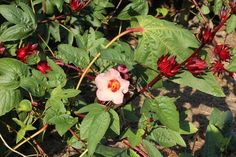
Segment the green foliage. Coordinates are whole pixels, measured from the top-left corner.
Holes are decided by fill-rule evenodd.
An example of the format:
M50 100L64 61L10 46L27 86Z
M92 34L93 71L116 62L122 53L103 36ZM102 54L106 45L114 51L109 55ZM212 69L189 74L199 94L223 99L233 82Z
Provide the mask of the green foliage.
M103 137L105 134L110 124L111 118L109 113L105 111L101 112L95 117L95 118L93 122L90 127L89 131L88 132L88 153L90 157L95 152L97 145Z
M145 149L147 152L149 156L150 157L163 157L161 153L159 151L153 144L146 140L143 141L143 142Z
M198 42L191 32L178 26L173 23L164 20L160 20L155 18L151 16L139 16L133 21L132 27L140 27L144 28L144 31L139 39L139 44L135 52L135 60L142 64L151 68L156 69L156 62L161 55L168 53L177 57L177 60L180 62L184 61L190 54L193 50L190 48L195 48L199 46Z
M228 70L234 72L236 72L236 57L233 57L230 63L227 67Z
M37 24L35 16L33 12L29 6L24 3L19 3L19 6L17 7L14 5L0 5L0 13L8 22L12 23L12 25L4 30L5 31L0 32L0 40L1 42L18 40L21 39L25 38L32 34L35 30L37 26Z
M127 155L127 149L119 148L110 147L99 144L98 145L96 149L95 153L103 156L104 157L127 157L128 153Z
M220 10L221 10L221 9L223 5L223 1L221 0L214 0L214 2L213 11L215 15L218 15Z
M149 140L156 142L162 146L167 147L171 147L177 145L177 144L182 146L185 147L186 147L186 144L182 137L181 137L179 133L169 129L165 128L156 128L158 129L154 129L148 137Z
M127 129L122 137L122 138L126 138L127 137L130 144L134 147L138 145L142 142L142 136L144 135L145 131L143 129L133 130L129 128L130 129Z
M175 101L175 99L167 97L156 97L154 100L150 99L146 99L144 103L144 105L141 112L145 113L144 112L145 108L150 108L146 111L150 111L155 112L158 119L161 123L169 128L178 132L180 128L179 123L179 112L178 112L174 103Z
M222 112L215 108L211 114L209 124L207 128L206 139L206 140L202 154L204 157L208 157L219 156L221 153L222 155L224 151L226 151L229 144L232 136L231 132L233 121L232 113L229 111Z
M65 64L66 63L72 63L77 66L83 68L84 68L88 65L90 61L89 58L89 54L83 49L77 48L72 46L68 44L61 44L59 45L58 46L58 50L57 57L63 60Z
M21 99L21 94L19 90L15 90L11 89L7 90L5 89L1 89L0 92L1 97L0 102L0 116L4 115L8 112L15 108L19 103Z
M148 1L144 0L132 0L132 2L125 7L120 13L117 17L118 19L123 20L129 20L133 17L139 15L147 15L148 13L149 8L148 7Z
M32 110L32 105L30 101L28 100L22 100L19 104L19 106L17 108L18 111L29 112Z
M235 31L236 27L236 15L231 15L231 16L227 22L227 26L226 29L227 33L231 33Z
M224 94L222 89L217 81L211 72L207 72L207 73L198 77L193 76L190 72L186 71L185 71L181 73L176 75L177 76L173 79L171 80L174 82L182 85L187 86L194 88L211 95L218 97L225 97L225 94ZM197 82L199 83L196 83Z
M25 123L21 121L16 118L13 118L13 120L14 120L16 124L20 126L20 129L17 133L16 143L17 143L24 138L25 135L27 131L31 131L37 129L30 124L26 125L27 124L23 124Z

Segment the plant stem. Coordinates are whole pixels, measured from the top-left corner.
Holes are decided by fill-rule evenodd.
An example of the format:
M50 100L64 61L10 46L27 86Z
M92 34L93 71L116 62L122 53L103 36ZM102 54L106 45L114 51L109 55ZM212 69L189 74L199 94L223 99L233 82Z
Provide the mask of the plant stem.
M88 151L88 149L87 149L78 157L83 157Z
M129 29L128 29L125 31L119 34L110 41L105 47L105 49L112 45L116 40L125 35L129 33L136 32L142 32L145 30L142 28L131 28ZM89 70L90 68L100 56L101 54L102 53L97 53L97 54L94 58L86 68L83 73L76 87L77 91L78 90L81 84L83 79Z
M31 139L32 139L47 129L48 125L49 124L45 124L42 128L35 133L29 137L25 139L25 140L18 144L12 149L16 150L17 149L25 143L27 142ZM10 151L6 156L6 157L10 155L11 153Z
M139 153L138 154L142 155L142 157L147 157L149 156L145 153L147 152L145 152L141 149L138 147L132 147L127 140L123 140L122 142L129 147L135 151Z
M55 56L52 50L47 43L42 37L42 36L38 34L38 36L46 46L50 52L53 57L55 57Z
M70 133L79 141L81 141L80 137L71 129L69 129Z
M8 145L0 133L0 138L3 142L3 143L7 148L13 152L14 152L19 155L23 157L27 157L25 155L15 150Z
M195 6L199 12L201 16L205 22L206 24L207 22L207 20L204 14L202 13L201 9L198 4L195 0L191 0L192 2Z

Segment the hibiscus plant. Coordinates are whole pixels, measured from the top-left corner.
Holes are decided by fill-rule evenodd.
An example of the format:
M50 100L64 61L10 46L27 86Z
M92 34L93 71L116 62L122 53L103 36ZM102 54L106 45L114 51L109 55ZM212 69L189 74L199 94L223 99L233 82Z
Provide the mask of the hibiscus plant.
M181 1L127 0L0 0L0 7L0 139L0 156L54 156L47 148L50 144L44 144L55 136L67 150L72 148L76 155L83 157L99 156L110 157L118 156L137 157L158 157L167 156L174 151L176 156L195 156L188 142L192 138L201 130L187 118L187 112L180 106L176 106L176 97L172 97L156 94L152 91L165 89L165 84L171 82L194 89L215 97L226 97L217 78L227 78L236 81L236 48L225 43L226 37L235 33L236 25L236 0L185 0ZM216 107L209 118L209 124L207 128L204 147L198 155L207 157L226 156L236 151L230 148L236 141L236 136L231 129L233 124L233 114L229 111L222 112ZM215 40L220 30L227 34L222 41ZM54 143L54 147L59 147Z

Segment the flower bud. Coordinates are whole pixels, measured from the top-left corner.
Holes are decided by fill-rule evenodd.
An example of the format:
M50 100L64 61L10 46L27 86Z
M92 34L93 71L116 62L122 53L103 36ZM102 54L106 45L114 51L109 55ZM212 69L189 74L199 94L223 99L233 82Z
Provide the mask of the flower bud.
M3 55L6 48L5 47L3 43L0 43L0 55Z
M229 49L227 45L219 44L218 46L217 44L214 50L214 54L222 61L228 61L230 58L230 53Z
M33 54L37 53L38 49L37 51L38 45L36 44L32 44L32 45L28 43L27 43L25 47L22 47L17 50L16 55L18 59L24 62L26 62L27 58L29 55L33 55Z
M72 11L76 11L82 9L84 7L84 3L79 0L70 0L70 3L69 4Z
M210 29L208 25L201 33L200 36L201 41L206 44L213 40L213 36L211 28Z
M196 57L191 57L187 62L186 64L186 68L194 75L200 75L204 73L207 66L206 62L200 58Z
M228 14L227 7L223 6L220 11L219 13L219 17L221 21L225 20L226 19Z
M50 71L51 69L51 68L46 61L40 61L37 65L37 69L43 73L44 74Z
M161 75L165 76L166 77L171 77L177 74L180 70L180 66L176 61L174 56L170 57L169 57L168 53L167 55L165 55L158 59L160 60L157 61L157 65L159 72L160 70Z
M212 63L211 70L213 73L214 74L218 74L216 75L222 74L226 71L224 67L224 64L220 61L216 61Z

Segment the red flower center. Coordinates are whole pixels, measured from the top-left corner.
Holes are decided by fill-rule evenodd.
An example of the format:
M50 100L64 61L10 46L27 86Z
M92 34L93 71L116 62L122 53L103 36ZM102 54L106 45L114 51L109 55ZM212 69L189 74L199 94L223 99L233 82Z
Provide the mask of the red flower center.
M110 88L112 92L117 92L120 88L121 86L119 81L115 79L111 79L113 80L109 80L108 84L108 88Z

